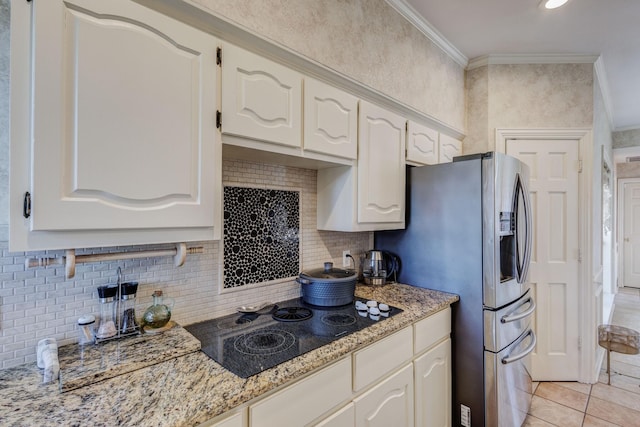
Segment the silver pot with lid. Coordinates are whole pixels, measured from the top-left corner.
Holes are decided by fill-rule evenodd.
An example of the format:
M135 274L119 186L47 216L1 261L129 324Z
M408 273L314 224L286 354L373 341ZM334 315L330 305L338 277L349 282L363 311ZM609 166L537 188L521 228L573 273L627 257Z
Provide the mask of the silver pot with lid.
M353 270L334 268L332 262L325 262L323 268L315 269L300 273L297 282L301 284L302 296L303 301L309 304L320 306L337 306L349 304L354 301L355 289L357 278L357 272Z

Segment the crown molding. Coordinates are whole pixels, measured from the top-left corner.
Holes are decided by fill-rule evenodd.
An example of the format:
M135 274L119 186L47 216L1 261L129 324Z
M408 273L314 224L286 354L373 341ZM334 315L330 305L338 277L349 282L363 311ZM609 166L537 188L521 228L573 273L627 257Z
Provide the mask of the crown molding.
M502 65L525 64L557 64L580 63L594 63L599 59L599 55L571 54L492 54L475 58L469 61L467 68L469 70L483 66L500 64Z
M467 67L468 62L468 58L453 45L405 0L386 0L387 3L428 38L437 46L441 49L463 68Z

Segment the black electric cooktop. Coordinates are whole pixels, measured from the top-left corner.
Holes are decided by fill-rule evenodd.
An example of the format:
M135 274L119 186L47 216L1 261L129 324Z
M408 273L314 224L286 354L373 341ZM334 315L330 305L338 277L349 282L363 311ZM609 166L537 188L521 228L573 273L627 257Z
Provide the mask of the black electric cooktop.
M202 351L224 367L242 378L246 378L343 337L372 325L403 311L391 305L389 311L378 316L372 315L365 311L356 310L355 304L336 307L319 307L304 303L301 298L278 302L271 311L261 311L262 314L235 314L190 325L184 328L201 341ZM366 300L357 299L365 304Z

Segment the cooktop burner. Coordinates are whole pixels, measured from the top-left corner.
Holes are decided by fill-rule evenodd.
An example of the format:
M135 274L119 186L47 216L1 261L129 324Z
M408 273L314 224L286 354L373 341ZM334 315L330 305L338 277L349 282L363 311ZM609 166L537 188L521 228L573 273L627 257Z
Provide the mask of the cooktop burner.
M322 346L342 337L370 326L402 311L395 307L391 307L390 311L381 315L368 315L367 311L357 311L354 304L337 307L320 307L306 304L300 298L277 303L276 309L266 314L234 314L184 327L201 342L202 351L221 365L240 377L246 378Z
M267 355L274 354L285 351L295 344L296 339L294 335L287 331L275 329L264 329L241 335L234 340L234 347L238 352L249 355Z
M304 307L290 307L286 308L281 308L275 311L272 315L273 319L278 321L287 322L293 322L305 320L310 318L313 316L313 312L309 309Z

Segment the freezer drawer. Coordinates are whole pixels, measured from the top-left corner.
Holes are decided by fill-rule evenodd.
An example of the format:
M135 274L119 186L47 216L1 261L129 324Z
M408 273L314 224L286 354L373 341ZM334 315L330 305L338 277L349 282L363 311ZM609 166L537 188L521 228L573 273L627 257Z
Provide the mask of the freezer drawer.
M529 290L521 297L509 305L499 310L492 310L486 309L483 311L484 317L484 349L495 353L499 351L515 341L525 331L530 327L533 314L536 306L533 297L532 292Z
M510 427L522 425L530 408L533 391L530 373L530 359L529 355L535 347L536 341L534 332L529 329L511 345L498 353L485 351L485 426Z

